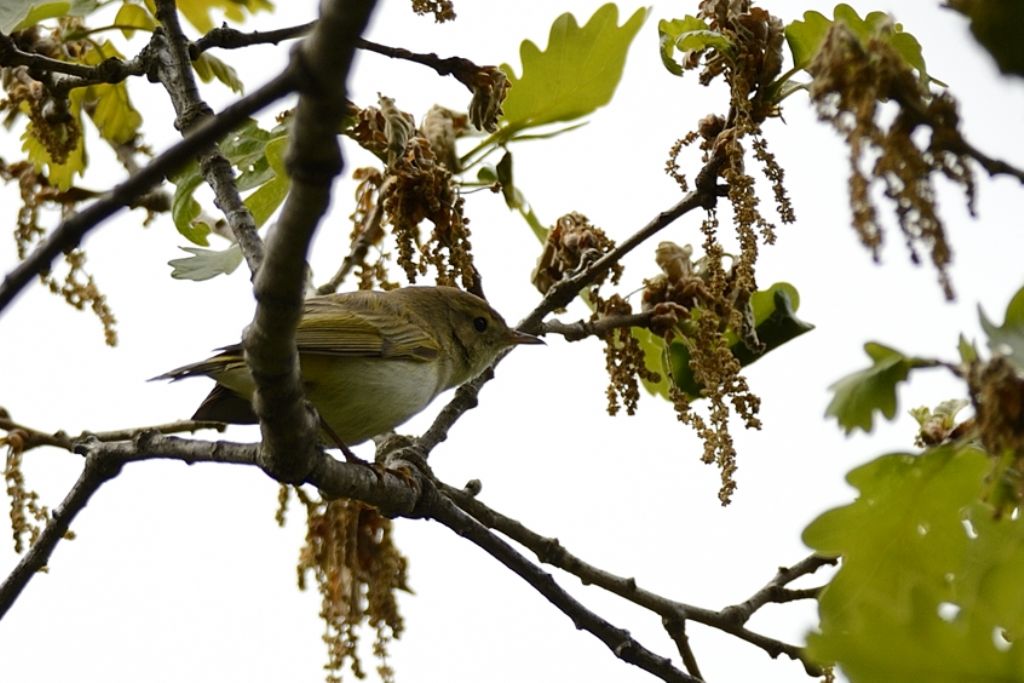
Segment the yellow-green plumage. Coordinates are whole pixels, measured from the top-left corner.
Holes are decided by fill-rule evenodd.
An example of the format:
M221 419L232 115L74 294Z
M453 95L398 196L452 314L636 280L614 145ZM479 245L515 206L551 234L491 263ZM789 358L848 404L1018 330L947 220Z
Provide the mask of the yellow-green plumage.
M345 445L353 445L395 428L426 407L441 392L471 379L484 370L503 348L516 344L541 342L537 338L512 330L484 300L451 287L409 287L386 292L362 291L309 298L295 335L306 395L329 428ZM218 383L192 417L237 423L251 423L257 421L249 403L255 387L243 359L240 345L234 345L203 361L178 368L154 379L177 379L199 375L211 376Z

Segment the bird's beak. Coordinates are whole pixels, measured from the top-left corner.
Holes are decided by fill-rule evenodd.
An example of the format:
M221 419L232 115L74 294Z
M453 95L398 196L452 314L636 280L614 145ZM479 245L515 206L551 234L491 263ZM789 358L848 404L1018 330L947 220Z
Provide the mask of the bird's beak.
M541 345L545 344L544 340L536 336L515 329L511 329L508 340L510 345L517 345L528 344L532 345L541 344Z

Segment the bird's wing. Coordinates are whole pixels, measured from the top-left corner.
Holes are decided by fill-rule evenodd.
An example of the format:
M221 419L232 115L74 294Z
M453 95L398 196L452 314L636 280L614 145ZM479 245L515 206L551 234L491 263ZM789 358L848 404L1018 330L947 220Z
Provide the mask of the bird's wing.
M391 358L426 361L436 358L440 352L437 342L428 335L421 326L388 308L354 307L350 303L344 307L336 305L327 297L307 301L305 313L298 326L296 333L296 344L300 352L334 356Z

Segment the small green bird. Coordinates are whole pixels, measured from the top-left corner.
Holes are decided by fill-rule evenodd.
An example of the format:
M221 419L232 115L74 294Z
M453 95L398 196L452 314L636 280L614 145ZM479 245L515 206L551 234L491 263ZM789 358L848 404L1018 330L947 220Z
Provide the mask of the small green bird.
M486 369L503 349L517 344L543 344L540 338L512 329L484 299L451 287L422 286L385 291L360 291L307 298L295 336L306 397L317 408L329 441L340 440L339 446L354 445L395 428L422 410L441 392L470 380ZM209 376L218 383L194 413L193 419L249 424L258 422L250 403L255 386L244 360L241 345L235 343L209 358L170 371L152 379L178 380L190 376Z

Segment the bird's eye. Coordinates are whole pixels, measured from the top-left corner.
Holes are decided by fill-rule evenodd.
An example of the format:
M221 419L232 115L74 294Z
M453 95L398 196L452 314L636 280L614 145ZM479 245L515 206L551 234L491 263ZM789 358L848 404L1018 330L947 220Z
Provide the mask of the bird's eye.
M473 324L475 329L479 332L484 332L488 326L488 322L486 318L482 316L480 316L473 319Z

